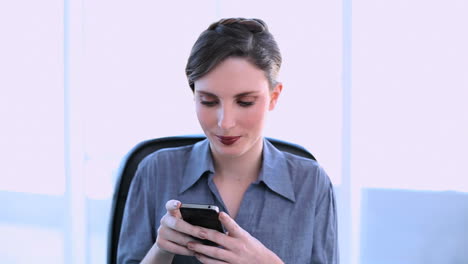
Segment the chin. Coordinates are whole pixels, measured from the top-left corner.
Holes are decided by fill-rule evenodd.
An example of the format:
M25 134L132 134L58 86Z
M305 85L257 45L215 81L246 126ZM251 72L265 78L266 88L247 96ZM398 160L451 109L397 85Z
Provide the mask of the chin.
M215 137L214 139L210 139L213 149L216 153L216 154L224 156L235 157L241 156L243 154L247 151L245 144L243 144L242 138L233 144L229 145L226 145L222 143Z

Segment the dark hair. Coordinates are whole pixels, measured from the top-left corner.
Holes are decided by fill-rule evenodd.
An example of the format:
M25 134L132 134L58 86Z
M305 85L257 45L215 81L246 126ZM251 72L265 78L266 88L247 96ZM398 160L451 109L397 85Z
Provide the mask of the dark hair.
M199 36L192 49L186 67L186 74L190 87L194 92L194 82L206 74L226 58L234 56L239 57L244 57L259 68L264 71L271 88L275 86L277 82L276 80L282 61L281 55L277 44L264 21L257 19L232 18L222 19L212 24Z

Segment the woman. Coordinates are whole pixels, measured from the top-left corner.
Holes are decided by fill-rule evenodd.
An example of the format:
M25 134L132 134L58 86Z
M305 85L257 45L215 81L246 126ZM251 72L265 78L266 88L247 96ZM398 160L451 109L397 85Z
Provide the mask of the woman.
M281 56L275 40L262 20L234 18L221 20L213 24L200 35L193 48L187 64L186 71L190 87L194 93L195 107L198 119L207 139L191 146L161 150L147 157L140 165L131 187L124 217L118 252L118 263L217 263L338 263L336 212L332 185L327 175L316 162L280 151L263 138L262 133L267 113L274 109L283 87L276 79L281 65ZM214 204L222 210L218 217L226 230L226 234L192 225L182 220L179 208L182 203ZM216 243L219 247L204 245L195 238L207 239Z

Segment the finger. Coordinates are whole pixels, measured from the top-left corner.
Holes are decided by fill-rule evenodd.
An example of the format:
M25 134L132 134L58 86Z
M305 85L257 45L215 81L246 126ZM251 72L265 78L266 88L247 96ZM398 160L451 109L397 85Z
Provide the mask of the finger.
M168 240L179 245L186 247L189 242L192 242L197 241L193 237L166 227L162 226L161 226L158 231L158 236L164 239L164 240Z
M236 238L231 237L225 234L213 229L204 228L200 228L202 229L200 233L199 232L199 236L201 239L205 239L213 242L225 248L230 250L232 249L235 244L236 246L235 240Z
M158 238L156 242L157 246L161 249L169 252L174 254L190 256L194 256L194 252L185 247L172 242L168 240L160 239Z
M171 215L175 217L180 218L182 217L179 209L181 204L181 202L177 200L171 200L167 201L165 206L168 213Z
M206 264L218 264L229 263L227 262L211 258L198 253L195 253L195 256L201 263Z
M202 228L197 226L192 225L184 221L183 219L179 218L166 214L161 220L161 225L167 226L168 228L173 229L179 232L199 238L202 238L201 234L202 232Z
M221 263L230 262L229 260L233 259L233 253L225 249L217 247L209 246L200 243L190 242L187 246L189 250L191 250L200 255L199 257L200 257L205 261L200 261L203 263Z
M219 213L219 219L225 228L229 235L229 236L234 237L242 237L245 233L245 232L229 215L224 212L220 212L222 213Z

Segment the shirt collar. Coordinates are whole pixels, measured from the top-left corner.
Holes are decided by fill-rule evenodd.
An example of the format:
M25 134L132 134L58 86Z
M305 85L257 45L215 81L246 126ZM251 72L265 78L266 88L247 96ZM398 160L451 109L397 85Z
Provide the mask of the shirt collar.
M194 144L191 152L190 152L187 165L185 169L183 178L179 194L185 191L198 181L207 171L214 173L214 167L210 149L209 145L209 141L210 140L206 139L201 141Z
M291 176L288 169L286 158L283 153L274 146L266 139L264 139L263 154L263 165L259 177L259 181L263 181L271 190L284 197L295 203L295 196L291 180Z
M280 195L294 202L295 202L295 196L286 160L283 153L275 147L265 138L263 144L263 162L258 181L256 182L264 182L268 188ZM214 173L214 167L210 149L209 139L206 139L195 143L189 155L188 161L179 193L181 193L185 191L198 181L207 171L213 173Z

